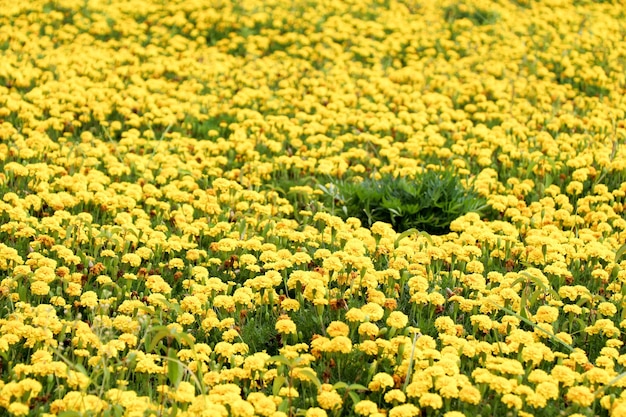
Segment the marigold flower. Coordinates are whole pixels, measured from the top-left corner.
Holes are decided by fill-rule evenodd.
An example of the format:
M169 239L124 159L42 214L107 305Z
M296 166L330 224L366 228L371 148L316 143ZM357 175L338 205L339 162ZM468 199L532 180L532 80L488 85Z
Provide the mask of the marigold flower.
M371 381L368 385L368 388L373 391L381 391L393 387L395 383L392 376L383 372L375 374Z
M583 407L589 407L593 402L595 398L594 394L588 387L584 386L576 386L568 389L566 396L567 400Z
M126 263L132 266L133 267L137 267L141 265L142 259L140 256L134 253L127 253L122 256L121 261L122 263Z
M420 409L412 404L403 404L393 407L389 412L389 417L414 417L420 415Z
M368 322L367 322L359 324L358 333L363 336L367 336L371 338L375 338L378 334L379 332L379 328L374 323Z
M378 412L378 408L376 404L372 401L368 400L362 400L354 405L354 412L359 415L364 416L368 416Z
M535 315L535 320L539 323L553 323L557 320L559 313L557 308L549 306L540 306L537 311Z
M342 396L334 390L330 384L322 384L319 391L317 395L317 402L323 409L330 410L341 408L343 404Z
M276 321L275 327L276 331L282 334L296 334L297 330L295 323L289 318L285 317L280 319Z
M404 403L406 400L406 396L401 390L397 389L392 389L385 394L384 397L385 402L390 403L396 402L399 403Z
M305 417L327 417L327 414L325 410L317 407L313 407L306 410ZM332 409L332 407L330 408L326 408L328 409ZM319 395L318 397L318 402L319 400Z
M398 329L404 328L408 323L408 317L403 313L399 311L392 311L389 315L386 321L386 324L391 327Z
M32 294L41 296L48 295L50 291L50 286L46 283L42 281L35 281L30 284L30 289Z
M350 330L347 324L344 323L339 321L333 321L327 326L326 331L328 335L332 337L339 336L348 336Z
M475 405L480 403L481 399L481 395L479 390L472 386L464 386L459 393L459 399L464 402Z
M352 351L352 343L349 337L343 336L337 336L332 338L327 348L327 352L335 352L347 354Z

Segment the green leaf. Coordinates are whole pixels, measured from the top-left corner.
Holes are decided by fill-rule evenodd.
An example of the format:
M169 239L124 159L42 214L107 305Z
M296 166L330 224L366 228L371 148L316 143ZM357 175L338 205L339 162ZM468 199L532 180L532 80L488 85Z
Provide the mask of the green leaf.
M70 410L65 410L67 411L62 411L57 414L58 417L82 417L82 414L76 411Z
M616 251L615 256L615 262L618 263L619 263L622 257L626 252L626 244L624 244Z
M306 377L309 381L314 383L317 388L321 387L321 383L316 373L310 368L296 368L298 373L299 374Z
M171 336L171 331L164 326L160 326L158 327L163 327L165 328L157 332L149 346L146 353L153 353L159 342L168 337Z
M369 388L363 385L354 383L348 386L348 389L353 390L362 390L367 391Z
M186 342L184 344L188 346L193 346L194 343L192 338L190 334L184 333L178 333L174 335L174 336L181 345L183 345L182 341Z
M530 322L528 313L527 308L527 303L528 293L529 292L524 289L523 288L520 303L520 312L519 316L526 322Z
M546 334L553 341L560 344L566 348L571 352L573 352L574 348L562 340L546 330L529 320L528 318L521 315L506 307L500 305L490 300L486 300L505 312L516 317L532 327L536 330L538 330Z
M175 350L169 347L167 356L168 362L168 378L170 383L173 387L177 388L182 380L184 371L183 365L178 359Z
M356 404L361 401L361 399L357 393L353 391L348 391L348 395L349 395L353 403L353 404L357 405Z
M269 358L269 362L279 363L284 365L288 367L292 367L293 365L292 361L285 357L281 355L277 355Z
M333 385L333 388L336 390L340 389L344 389L348 387L348 385L346 382L340 381Z
M289 409L289 401L286 399L280 403L278 407L278 411L280 411L284 413L287 413ZM276 395L275 393L274 395Z
M278 376L274 379L272 387L272 392L274 396L278 396L278 394L280 390L287 381L286 377L282 376Z

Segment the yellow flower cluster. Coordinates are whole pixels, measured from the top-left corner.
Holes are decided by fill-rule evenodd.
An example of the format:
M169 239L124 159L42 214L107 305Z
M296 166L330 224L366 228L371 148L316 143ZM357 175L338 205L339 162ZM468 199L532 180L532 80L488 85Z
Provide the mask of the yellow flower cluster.
M35 0L26 2L0 1L0 408L8 415L197 416L354 416L593 415L626 416L626 346L626 148L626 51L623 7L619 2L458 0L266 1ZM389 224L344 216L335 184L391 175L417 181L422 171L447 167L488 201L487 211L459 216L444 235L397 231Z

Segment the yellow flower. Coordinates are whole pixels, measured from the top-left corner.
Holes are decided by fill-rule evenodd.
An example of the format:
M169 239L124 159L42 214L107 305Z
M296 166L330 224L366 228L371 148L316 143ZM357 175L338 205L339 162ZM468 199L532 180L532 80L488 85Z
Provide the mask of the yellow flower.
M293 398L297 398L299 397L299 393L298 392L295 388L291 387L282 387L279 391L278 396L283 397Z
M70 282L65 290L66 293L71 296L78 296L82 293L82 288L80 284L74 282Z
M594 402L595 396L589 388L585 386L577 386L569 388L566 394L566 399L571 402L583 407L588 407Z
M373 340L365 340L358 345L358 349L363 352L369 355L376 355L378 352L379 348L377 343Z
M228 403L231 412L234 417L253 417L255 413L255 410L252 404L240 398Z
M537 311L535 315L535 321L539 323L553 323L557 320L559 313L557 308L549 306L540 306Z
M348 336L350 330L348 326L344 323L339 321L333 321L327 326L326 331L328 335L332 337L339 336Z
M566 188L567 193L571 195L578 195L582 193L584 187L582 183L579 181L574 180L570 181Z
M358 333L363 336L367 336L373 339L373 338L378 337L377 336L379 332L379 328L373 323L369 322L365 322L360 324L358 329Z
M617 309L615 305L615 304L608 302L602 302L598 305L597 309L599 313L606 317L612 317L617 313Z
M435 319L434 325L440 333L451 335L456 335L456 326L454 322L450 317L446 316L442 316Z
M537 383L536 392L539 393L546 398L554 400L558 399L559 395L559 389L558 385L551 381L545 381L538 384Z
M359 309L354 307L349 309L345 316L345 319L350 322L362 322L365 318L365 314Z
M46 295L48 295L50 291L50 286L46 283L42 281L35 281L30 284L30 289L32 294L41 296Z
M278 319L275 325L275 327L276 331L282 334L296 334L297 330L295 323L288 317L284 316L283 317Z
M383 391L394 386L395 383L392 376L383 372L375 374L371 381L368 385L368 388L373 391Z
M145 283L146 288L150 289L154 293L158 293L167 294L171 293L172 289L168 283L166 283L160 275L149 275Z
M381 320L384 315L384 309L380 305L375 303L370 302L361 307L361 311L365 314L366 318L373 322L376 321Z
M578 373L567 367L563 365L555 365L552 370L550 374L555 380L561 383L565 386L572 386L579 381L581 377Z
M317 407L313 407L306 410L305 417L327 417L327 414L325 410ZM329 408L327 409L331 409L333 408Z
M33 277L34 280L40 281L44 282L48 284L55 280L57 278L55 272L53 268L48 266L41 266L35 270Z
M262 416L268 417L274 414L276 411L277 406L273 400L262 393L258 392L252 392L248 394L247 401L253 404L256 413Z
M368 400L362 400L355 404L354 408L354 412L362 416L368 416L378 412L378 408L376 404L372 401Z
M459 393L459 399L464 402L475 405L480 403L481 399L481 395L479 390L473 386L467 385L462 388Z
M391 327L398 329L404 328L408 322L408 317L403 313L399 311L392 311L389 315L386 321L386 324Z
M127 253L122 256L121 261L122 263L126 263L132 266L133 267L137 267L141 265L142 259L140 256L134 253Z
M324 409L328 410L332 410L340 408L343 406L343 401L341 396L337 391L333 389L332 385L328 384L322 384L317 395L317 401L320 406Z
M406 396L401 390L397 389L393 389L389 391L384 395L384 399L387 403L391 403L395 402L400 403L404 403L406 400Z
M337 336L332 338L327 349L328 352L335 352L347 354L352 351L352 344L351 339L345 336Z
M8 407L8 411L11 415L18 416L24 416L28 415L30 411L29 406L20 402L12 402Z
M300 305L299 301L293 299L285 298L281 303L281 308L285 310L286 311L297 311L300 309Z
M412 404L403 404L393 407L389 412L389 417L414 417L420 415L420 409Z
M439 409L443 406L443 402L442 398L438 394L432 393L426 393L421 396L419 400L420 406L425 407L429 407L435 409Z
M97 294L93 291L87 291L81 295L80 300L81 305L85 307L89 307L92 308L98 305L98 298Z
M194 385L186 381L181 381L176 389L172 392L172 397L175 401L182 402L192 402L195 397L195 389Z

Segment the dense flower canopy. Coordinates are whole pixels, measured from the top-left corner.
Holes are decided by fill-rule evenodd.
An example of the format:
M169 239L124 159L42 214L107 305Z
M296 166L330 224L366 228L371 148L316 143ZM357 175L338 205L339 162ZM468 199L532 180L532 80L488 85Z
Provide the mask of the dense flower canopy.
M62 416L374 416L577 415L626 416L625 372L626 192L626 14L621 3L584 0L442 0L248 0L242 1L0 0L0 414ZM467 187L471 186L486 200L488 211L466 213L451 221L448 234L432 235L419 230L397 231L392 224L347 217L332 194L333 184L389 177L419 182L421 173L449 169Z

